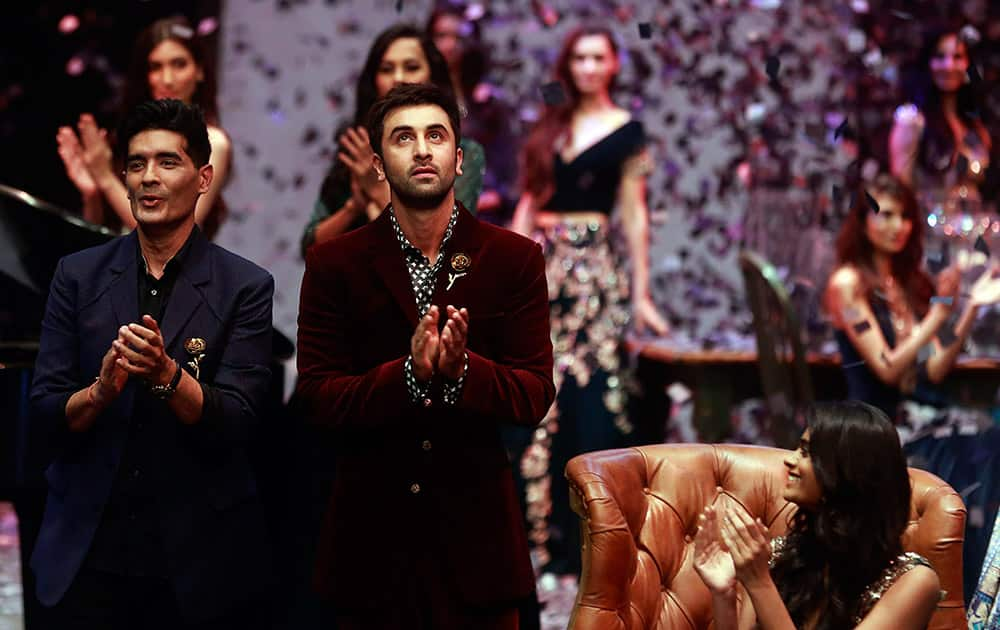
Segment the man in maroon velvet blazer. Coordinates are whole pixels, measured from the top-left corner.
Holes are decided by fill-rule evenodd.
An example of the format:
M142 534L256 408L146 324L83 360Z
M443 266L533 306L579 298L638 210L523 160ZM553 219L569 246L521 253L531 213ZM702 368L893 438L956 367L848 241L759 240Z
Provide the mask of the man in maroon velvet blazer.
M320 536L316 575L318 589L333 600L342 628L518 628L517 603L532 591L534 582L519 503L499 429L502 422L533 426L543 418L554 397L547 289L541 247L519 235L478 221L454 200L453 183L462 161L458 109L453 99L432 85L400 85L373 106L369 124L376 173L390 182L391 204L375 222L310 250L301 292L297 394L311 419L336 431L337 465L333 493Z

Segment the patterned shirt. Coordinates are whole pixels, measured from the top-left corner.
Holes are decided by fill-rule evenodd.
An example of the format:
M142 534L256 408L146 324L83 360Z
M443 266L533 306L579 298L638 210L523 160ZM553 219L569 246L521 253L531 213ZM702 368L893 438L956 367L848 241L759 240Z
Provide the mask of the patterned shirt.
M420 249L410 243L400 227L391 204L389 210L392 226L404 255L416 302L418 317L424 317L431 305L437 276L446 258L445 253L446 246L451 237L458 218L458 207L454 207L440 246L437 259L432 266ZM406 383L412 402L430 406L431 400L429 396L431 383L419 383L413 372L412 355L407 358L404 367L404 374ZM451 406L457 403L464 383L469 361L466 352L462 374L456 382L444 381L442 388L442 396L444 404Z

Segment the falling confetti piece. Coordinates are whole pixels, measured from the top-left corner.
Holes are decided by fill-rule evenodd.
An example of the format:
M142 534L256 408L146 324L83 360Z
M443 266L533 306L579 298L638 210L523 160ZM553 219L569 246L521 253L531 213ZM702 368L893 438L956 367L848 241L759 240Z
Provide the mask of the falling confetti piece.
M834 139L837 140L843 135L852 132L848 124L848 119L846 115L842 122L839 124L834 133Z
M933 296L929 299L931 304L943 304L949 306L953 304L954 300L953 296Z
M865 196L869 206L876 215L880 212L880 207L876 200L865 190Z
M866 332L871 329L871 324L867 320L854 324L853 329L858 336Z
M639 35L641 39L650 39L652 36L652 28L651 24L647 22L643 22L638 24Z
M777 82L781 64L779 58L774 55L769 55L766 60L765 70L767 75L772 82Z
M974 245L974 249L979 252L984 254L988 259L991 255L991 252L989 248L982 235L980 234L977 238Z
M842 369L849 369L862 366L866 363L864 360L860 360L862 361L859 361L842 365Z
M884 350L880 353L880 358L886 366L890 367L893 365L892 364L889 359Z

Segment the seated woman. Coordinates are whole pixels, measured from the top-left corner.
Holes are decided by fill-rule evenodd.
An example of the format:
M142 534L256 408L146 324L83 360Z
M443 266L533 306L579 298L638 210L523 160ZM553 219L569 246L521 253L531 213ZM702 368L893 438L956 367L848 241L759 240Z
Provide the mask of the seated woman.
M891 176L881 174L865 189L859 189L837 240L838 266L830 277L823 300L833 323L848 387L848 397L873 404L894 420L903 395L927 404L943 405L942 397L933 388L947 377L974 323L978 308L1000 300L1000 279L993 278L998 267L992 265L974 284L967 299L959 295L960 275L954 267L943 271L938 275L936 291L922 267L922 226L915 197L909 189ZM953 313L961 313L953 325L949 319ZM876 202L878 210L870 203L869 196Z
M702 515L695 539L694 568L711 592L715 629L721 630L757 628L769 630L804 628L811 630L851 628L905 630L926 628L940 598L939 578L927 560L917 554L903 552L901 538L910 519L911 489L906 463L895 429L883 413L869 404L851 401L813 406L808 415L808 426L797 449L785 461L789 477L782 496L798 506L787 536L768 541L767 529L738 508L719 513L710 504Z
M427 35L410 25L396 25L382 32L373 43L357 83L356 104L353 127L348 127L338 134L338 152L336 161L323 181L318 199L302 237L301 250L303 257L310 247L362 226L378 217L389 202L389 188L387 182L379 181L372 164L373 152L369 143L365 123L371 105L396 85L402 83L433 83L451 93L451 81L446 62ZM455 194L457 201L474 214L482 185L485 157L482 146L463 134L460 146L463 152L462 173L455 179Z
M209 238L213 238L225 217L226 209L221 193L231 166L231 140L219 124L215 76L212 68L206 65L206 55L202 41L184 17L174 17L159 20L151 24L137 38L129 72L125 84L121 111L128 112L141 102L153 99L178 99L201 108L207 122L214 174L209 190L198 199L195 211L195 220ZM98 127L93 115L84 112L80 117L76 133L70 126L61 127L57 133L58 152L64 163L68 175L81 193L83 205L83 217L90 222L115 227L121 226L130 230L136 225L122 180L117 173L122 170L120 162L115 168L110 144L106 132Z

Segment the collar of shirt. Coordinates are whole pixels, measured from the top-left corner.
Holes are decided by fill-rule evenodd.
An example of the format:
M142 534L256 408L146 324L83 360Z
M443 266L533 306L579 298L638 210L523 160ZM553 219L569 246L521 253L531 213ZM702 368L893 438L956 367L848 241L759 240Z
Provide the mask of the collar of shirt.
M137 263L139 267L143 272L140 276L145 276L150 279L158 282L171 281L176 277L183 265L199 227L195 224L192 230L185 242L175 255L171 257L164 267L163 276L158 280L154 279L150 273L147 263L141 249L138 239L136 241Z
M392 225L398 241L402 250L407 258L416 258L419 260L427 260L421 251L408 240L398 223L393 207L389 205L389 212ZM435 268L439 266L444 254L446 244L450 239L457 221L458 215L458 208L455 204L439 248L438 260L436 261Z

